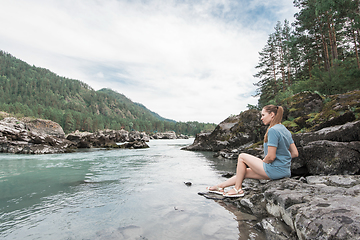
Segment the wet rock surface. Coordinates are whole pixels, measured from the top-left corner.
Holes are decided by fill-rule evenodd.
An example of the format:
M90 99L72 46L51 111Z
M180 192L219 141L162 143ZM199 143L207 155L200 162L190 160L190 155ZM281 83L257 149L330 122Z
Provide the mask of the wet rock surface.
M239 208L252 214L258 218L258 222L257 227L261 228L266 234L268 239L360 239L360 210L358 207L360 203L360 176L348 175L334 175L332 176L310 176L302 179L288 178L272 181L263 181L248 179L244 181L243 188L245 191L245 196L240 198L226 198L221 195L205 192L199 194L210 199L234 204Z

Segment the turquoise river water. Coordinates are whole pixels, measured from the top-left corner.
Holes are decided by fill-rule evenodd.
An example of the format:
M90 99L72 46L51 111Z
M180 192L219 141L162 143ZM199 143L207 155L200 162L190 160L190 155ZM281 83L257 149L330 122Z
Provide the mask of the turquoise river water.
M184 151L179 148L191 144L193 139L186 140L153 140L149 142L150 148L135 150L91 150L65 154L41 155L28 155L0 154L0 239L105 239L146 239L150 240L165 239L265 239L264 235L253 227L257 222L255 217L239 211L236 207L228 206L221 201L207 199L197 193L205 190L206 186L225 180L221 175L221 171L235 171L234 161L214 159L210 153ZM188 187L183 182L192 182L192 186Z

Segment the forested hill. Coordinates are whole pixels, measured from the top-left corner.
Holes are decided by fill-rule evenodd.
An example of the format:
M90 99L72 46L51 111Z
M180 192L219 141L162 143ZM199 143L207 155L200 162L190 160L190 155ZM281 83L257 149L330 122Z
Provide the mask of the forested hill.
M174 122L176 121L168 119L162 117L158 114L149 110L142 104L135 102L133 102L123 94L119 93L108 88L104 88L100 90L97 92L101 92L111 96L115 98L117 101L126 105L134 105L134 106L138 111L139 112L144 112L144 114L151 115L157 119L160 120Z
M216 125L194 122L177 122L163 118L157 114L147 109L144 105L133 102L122 94L116 92L110 89L103 89L96 91L83 82L59 76L52 72L46 69L32 66L14 57L10 54L0 50L0 111L11 113L19 117L23 116L49 119L60 124L67 133L75 130L86 131L95 131L99 129L118 129L135 130L151 132L157 131L161 132L171 130L183 134L194 135L204 130L212 130Z

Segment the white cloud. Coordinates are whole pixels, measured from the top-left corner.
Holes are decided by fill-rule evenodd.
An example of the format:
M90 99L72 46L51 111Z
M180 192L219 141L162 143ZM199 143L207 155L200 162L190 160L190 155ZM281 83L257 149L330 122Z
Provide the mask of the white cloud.
M3 11L0 20L3 24L0 29L0 45L2 49L31 64L49 69L60 75L84 81L96 90L105 87L109 87L142 104L164 117L180 121L220 122L231 114L236 114L245 109L247 104L256 104L257 100L251 97L255 90L253 83L257 81L253 76L258 59L258 53L266 42L268 34L272 32L276 21L291 17L295 10L288 1L235 1L229 0L207 1L162 1L72 0L61 1L51 0L14 0L10 1L0 0Z

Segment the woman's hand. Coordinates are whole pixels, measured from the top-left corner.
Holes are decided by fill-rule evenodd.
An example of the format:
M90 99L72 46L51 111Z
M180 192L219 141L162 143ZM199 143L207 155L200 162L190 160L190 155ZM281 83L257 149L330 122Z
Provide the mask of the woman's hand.
M277 148L272 146L268 146L268 152L264 159L263 158L263 162L268 163L270 163L274 161L276 157L276 152Z

